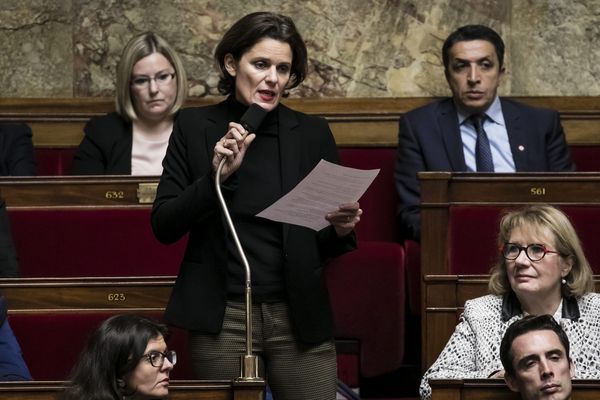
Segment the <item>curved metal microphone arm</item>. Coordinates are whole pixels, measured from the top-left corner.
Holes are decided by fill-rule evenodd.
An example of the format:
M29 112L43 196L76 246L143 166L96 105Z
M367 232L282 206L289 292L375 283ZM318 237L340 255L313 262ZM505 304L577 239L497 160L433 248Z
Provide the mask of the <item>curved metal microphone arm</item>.
M220 184L221 172L227 158L223 156L216 170L215 183L219 203L227 222L228 227L233 238L237 249L245 269L245 294L246 316L246 353L241 360L241 374L238 380L243 381L251 381L262 380L258 374L258 358L253 354L252 347L252 300L251 277L250 267L240 242L221 190Z

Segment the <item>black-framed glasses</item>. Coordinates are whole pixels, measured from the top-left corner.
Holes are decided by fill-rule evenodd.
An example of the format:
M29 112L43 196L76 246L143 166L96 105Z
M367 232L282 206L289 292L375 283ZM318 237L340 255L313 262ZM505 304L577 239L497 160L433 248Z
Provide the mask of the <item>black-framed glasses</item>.
M506 260L515 260L520 256L521 251L525 251L526 256L532 261L538 261L544 258L547 253L561 254L558 251L550 250L541 244L530 244L526 247L513 243L505 243L503 247L500 249L503 256Z
M163 352L153 351L143 355L142 358L146 358L150 362L152 366L159 368L163 366L165 358L173 365L176 365L177 359L176 352L173 350Z
M151 81L155 81L158 86L166 86L175 78L176 74L168 72L164 72L158 74L153 77L143 76L137 76L132 78L131 81L132 86L137 87L135 88L143 89L148 87Z

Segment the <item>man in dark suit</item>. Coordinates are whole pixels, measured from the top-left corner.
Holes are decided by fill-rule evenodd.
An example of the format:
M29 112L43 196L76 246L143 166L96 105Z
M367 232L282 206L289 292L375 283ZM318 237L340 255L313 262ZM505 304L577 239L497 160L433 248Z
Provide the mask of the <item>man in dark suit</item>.
M36 174L36 167L31 129L25 123L5 123L0 125L0 176L30 176ZM17 277L19 272L15 249L12 241L8 217L4 200L0 197L0 277Z
M452 98L443 99L406 113L400 120L399 140L395 170L395 183L400 201L398 215L402 238L420 240L421 235L420 220L420 187L417 175L419 171L509 172L524 171L570 171L574 170L558 113L552 110L536 108L497 97L497 90L505 71L504 62L504 44L500 36L492 29L479 25L469 25L460 28L447 38L442 49L442 54L446 79L453 94Z

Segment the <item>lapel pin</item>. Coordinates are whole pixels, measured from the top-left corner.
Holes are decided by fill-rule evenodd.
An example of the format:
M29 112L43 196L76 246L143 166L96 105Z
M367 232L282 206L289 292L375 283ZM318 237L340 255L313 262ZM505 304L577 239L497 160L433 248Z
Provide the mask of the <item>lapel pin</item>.
M525 149L526 148L522 145L519 145L518 148L519 151L524 151Z

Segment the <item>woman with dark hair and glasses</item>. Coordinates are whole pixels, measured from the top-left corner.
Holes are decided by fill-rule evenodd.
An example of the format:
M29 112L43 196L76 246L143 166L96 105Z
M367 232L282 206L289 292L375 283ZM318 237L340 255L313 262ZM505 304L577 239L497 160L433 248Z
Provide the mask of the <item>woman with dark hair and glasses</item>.
M506 213L501 220L498 238L499 252L498 261L492 269L489 284L490 295L467 301L456 329L438 358L424 375L420 390L421 397L427 399L431 395L428 379L501 378L504 374L499 354L501 339L509 325L527 315L551 314L567 333L571 346L571 355L576 364L576 378L589 379L600 379L600 296L595 293L592 272L574 228L566 215L556 208L546 205L534 205Z
M152 32L146 32L131 39L124 48L117 69L116 95L115 100L116 111L103 116L91 119L84 128L84 137L75 154L73 170L75 175L160 175L162 171L162 163L173 127L175 115L185 102L187 94L187 78L181 59L165 39Z
M323 270L327 259L356 248L354 230L362 212L356 202L340 205L337 209L323 210L323 217L330 225L317 232L307 228L263 219L255 215L295 187L322 159L335 163L339 161L335 141L327 123L324 119L297 112L279 102L287 91L299 85L307 73L307 53L305 45L290 17L268 12L256 12L242 17L228 30L216 48L215 59L221 71L219 91L228 97L222 103L202 108L184 109L179 113L164 162L164 167L152 213L152 227L159 240L170 244L189 232L187 249L166 310L166 322L190 330L193 369L198 379L232 379L240 376L240 356L245 353L245 270L218 204L214 178L219 164L225 158L220 177L221 187L252 272L254 347L275 399L292 400L308 399L333 400L336 395L336 357L333 336L333 321ZM246 132L239 120L253 102L267 111L264 121L254 132Z
M65 391L63 399L70 400L144 399L164 399L168 394L170 373L176 362L176 352L167 350L165 339L167 328L151 319L131 314L124 314L111 317L104 321L89 339L71 373L70 385Z

